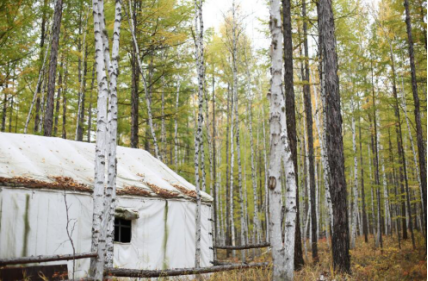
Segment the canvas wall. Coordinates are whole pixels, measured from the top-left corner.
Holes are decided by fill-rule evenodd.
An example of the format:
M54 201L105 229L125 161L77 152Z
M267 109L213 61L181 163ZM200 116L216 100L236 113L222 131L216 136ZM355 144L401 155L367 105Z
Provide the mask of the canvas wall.
M194 266L195 240L195 215L196 207L195 203L184 200L171 200L126 196L120 196L118 200L118 206L133 209L139 212L139 219L132 222L132 238L130 244L116 243L114 249L114 264L118 267L141 269L158 269L190 267ZM66 231L67 216L63 191L0 187L0 258L9 258L25 256L38 255L71 254L72 250ZM92 197L88 194L67 191L66 197L69 208L69 230L74 226L72 237L75 245L76 253L90 252L92 212ZM211 223L211 208L207 205L202 205L202 217L201 266L211 266L210 262L213 258L212 248ZM89 259L76 261L76 278L85 276L89 267ZM72 262L68 262L68 268L72 269Z

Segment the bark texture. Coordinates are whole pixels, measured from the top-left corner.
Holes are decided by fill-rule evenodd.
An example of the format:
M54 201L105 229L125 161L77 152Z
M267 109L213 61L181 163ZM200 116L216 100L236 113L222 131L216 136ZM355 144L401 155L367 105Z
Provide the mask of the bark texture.
M287 129L289 141L296 177L296 184L298 183L297 144L296 120L295 113L295 101L293 71L293 52L292 35L291 12L291 0L282 0L283 12L283 23L284 45L284 75L285 97L285 107L287 124ZM304 264L301 241L300 220L296 219L296 228L294 264L295 271L302 268ZM299 201L299 191L296 185L296 204L297 211L296 215L298 219L300 212Z
M334 270L350 273L349 237L347 204L347 196L346 181L344 169L343 138L342 137L342 119L340 109L340 103L339 80L337 72L338 66L336 48L335 29L333 12L331 0L320 0L319 7L320 28L322 37L322 41L323 61L325 69L326 112L326 126L328 131L326 144L327 148L330 170L331 190L330 190L333 203L333 234L332 241Z
M270 102L270 156L268 185L269 189L269 212L270 214L269 225L270 242L272 247L273 269L273 280L293 280L294 270L294 259L296 216L297 211L296 202L296 182L293 159L289 143L286 124L285 105L282 81L283 55L283 36L281 30L282 27L279 0L270 0L270 22L269 24L272 38L270 51L271 59L271 83L270 92L268 98ZM283 206L281 180L281 164L284 165L286 185L285 220L284 226L285 230L284 243L282 242L281 215Z

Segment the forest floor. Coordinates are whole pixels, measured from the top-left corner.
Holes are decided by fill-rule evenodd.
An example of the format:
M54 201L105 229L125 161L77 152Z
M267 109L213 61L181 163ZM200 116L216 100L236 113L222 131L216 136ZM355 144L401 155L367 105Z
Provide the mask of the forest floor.
M427 280L427 259L425 242L421 234L416 233L416 250L412 250L412 243L410 237L406 241L401 240L401 250L398 246L397 236L383 236L383 251L375 247L374 243L373 236L369 236L369 242L366 244L363 237L357 238L355 249L350 251L351 257L351 265L352 275L334 274L332 262L331 250L325 238L318 241L319 255L319 263L313 264L309 247L307 252L308 258L305 257L305 266L299 271L295 273L295 280L333 280L337 281L346 280L366 280L370 281L383 280L402 281L409 280ZM265 269L252 269L241 271L236 271L216 273L210 276L209 281L238 281L255 280L259 281L270 280L271 272L271 268ZM270 254L264 249L258 251L263 253L252 261L256 262L269 261ZM219 251L218 256L218 260L225 260L226 251ZM230 258L229 261L238 263L241 261L237 258ZM248 250L249 255L253 254L253 250ZM236 257L240 256L239 251L236 251Z

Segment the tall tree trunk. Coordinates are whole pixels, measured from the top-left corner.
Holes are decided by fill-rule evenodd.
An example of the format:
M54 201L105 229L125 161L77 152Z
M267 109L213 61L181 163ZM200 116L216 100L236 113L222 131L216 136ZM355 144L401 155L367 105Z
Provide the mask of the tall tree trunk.
M40 95L42 90L42 84L44 79L45 73L46 60L48 56L49 46L50 46L50 42L48 40L48 44L46 48L45 47L45 52L43 58L39 58L44 61L43 62L40 71L39 69L39 74L36 86L36 92L33 93L33 97L27 117L24 129L24 134L26 134L28 129L28 127L31 117L33 108L35 103L36 103L36 113L33 132L35 133L39 131L39 127L40 119L39 115L41 103L40 99ZM43 36L43 42L44 40L44 34Z
M229 198L230 208L230 218L229 216L231 233L230 232L231 238L231 244L235 246L235 237L234 214L234 130L235 124L234 117L235 119L234 108L234 102L235 104L234 95L234 90L232 86L231 107L231 112L230 145L230 152L231 156L230 161L230 195L229 193L230 199ZM232 251L233 256L235 256L235 251Z
M5 132L6 121L7 109L7 102L8 100L7 95L8 94L4 93L3 103L2 116L2 120L0 132ZM6 83L6 89L8 88L7 81Z
M139 122L139 77L138 64L137 59L138 61L136 47L134 43L131 50L131 75L132 79L131 84L131 142L130 144L132 148L138 148L139 138L138 140ZM134 1L133 6L134 4L133 13L130 15L133 19L133 30L136 30L137 26L137 1Z
M354 114L355 114L353 97L351 97L352 121L352 141L353 145L354 163L354 175L353 194L354 198L353 199L354 207L353 214L352 227L351 248L355 248L355 245L357 233L357 227L358 205L358 166L357 153L356 142L355 121Z
M375 237L375 226L374 228L375 218L374 198L373 183L372 163L372 159L370 151L372 151L373 145L374 145L373 134L371 134L370 143L369 145L368 143L368 159L369 171L371 198L370 196L371 202L371 223L369 223L369 228L371 228L371 231L375 239L376 247L378 242L377 237ZM369 115L370 131L372 130L372 126L370 117Z
M151 90L152 86L150 81L153 73L152 64L152 60L150 61L149 66L149 81L146 80L145 73L143 68L138 45L136 37L136 32L135 25L132 17L128 17L130 30L131 32L133 43L135 48L139 71L141 75L143 83L145 93L145 97L147 106L148 118L148 122L150 130L153 140L155 151L155 157L162 161L160 153L154 128L152 112L151 105ZM129 5L129 15L133 14L132 4L130 0ZM149 143L148 138L146 139L145 150L149 152ZM148 134L148 130L146 130L146 137Z
M87 50L88 48L86 44L87 22L88 22L89 14L86 16L86 20L83 32L83 40L82 44L79 44L79 52L83 52L83 68L80 67L81 62L79 56L79 80L80 84L78 104L78 112L77 119L75 136L75 140L79 141L83 141L83 128L84 118L85 98L86 84L87 62Z
M231 106L230 105L231 96L230 91L230 86L228 83L227 92L227 106L226 113L227 117L226 126L226 138L225 136L226 143L226 147L225 151L226 157L226 195L225 193L226 201L226 241L227 245L232 245L231 234L231 206L230 194L231 192L230 190L229 179L229 131L230 117L233 112L231 114L230 110ZM227 251L227 255L229 256L231 251Z
M392 71L392 89L394 101L394 109L396 120L396 125L397 145L400 167L400 176L401 190L403 198L407 199L407 209L409 216L408 224L411 235L412 243L414 250L416 247L414 237L413 229L413 225L411 220L410 195L408 181L407 168L403 143L400 112L399 109L399 101L397 92L396 81L395 60L394 56L392 52L390 52L391 65ZM402 205L403 227L403 239L407 239L406 221L405 214L406 207L405 200L403 200ZM405 192L404 190L403 181L405 185ZM421 171L421 175L423 174L425 172ZM426 173L425 175L425 184L426 182ZM422 181L424 177L421 176L421 180ZM423 156L422 160L425 161ZM416 108L415 110L415 116L416 114ZM424 150L423 143L422 145ZM406 194L404 197L404 193ZM418 148L419 150L419 143ZM411 33L410 36L411 39ZM418 159L421 160L421 158Z
M64 56L62 54L60 68L59 72L58 83L58 87L56 101L56 105L54 119L54 131L53 136L57 136L58 129L59 113L60 104L61 94L63 87L63 80L62 82L64 63L63 65L63 60Z
M196 52L195 50L198 79L198 104L197 127L195 135L195 153L194 157L195 167L195 181L197 197L196 198L196 227L195 250L195 267L199 269L201 260L200 254L201 250L201 200L199 174L199 155L201 144L203 141L202 137L203 115L204 72L203 34L202 15L202 2L196 0L194 1L195 9L195 20L196 42Z
M174 127L174 148L175 152L174 157L174 168L177 173L178 171L178 116L179 102L179 98L181 82L179 78L177 78L177 88L176 101L175 108Z
M397 236L398 245L401 250L401 243L400 239L401 235L400 233L401 231L400 221L400 217L399 219L400 214L398 190L398 184L395 167L393 166L392 176L394 181L394 197L395 221ZM389 160L391 164L394 164L394 156L392 146L390 130L388 128L389 153Z
M98 6L98 0L93 0L94 22L95 56L98 91L97 108L97 122L96 137L95 160L94 178L93 201L92 237L91 246L91 252L98 252L98 258L91 259L90 271L89 272L91 276L98 280L102 279L105 255L104 257L105 250L102 246L101 240L104 235L101 233L102 227L102 218L105 216L103 207L104 201L105 177L105 173L107 141L107 102L109 91L108 86L108 82L105 70L106 68L104 55L103 51L104 47L101 33L102 29L101 21L104 21Z
M261 230L258 216L259 216L258 204L257 185L256 175L255 162L254 144L253 137L252 111L252 102L250 97L248 104L248 111L249 121L248 120L249 127L250 143L251 153L251 175L253 190L253 202L254 210L253 219L254 223L253 230L253 242L257 244L260 243L260 234Z
M423 138L423 134L421 122L420 103L417 86L416 73L416 69L414 59L414 53L412 33L411 19L410 15L409 6L409 0L404 0L404 3L406 15L406 19L405 19L407 30L409 55L411 72L412 90L415 109L414 111L415 117L417 140L418 151L419 157L419 163L420 177L422 188L422 199L424 207L424 210L427 210L427 194L426 190L427 186L427 170L425 156L426 156L425 145L426 143ZM424 223L425 233L427 225L425 219ZM425 42L425 49L426 47L426 40ZM425 241L426 244L426 238Z
M377 112L375 92L375 88L373 70L373 65L371 65L372 85L372 95L373 117L373 126L374 130L372 132L372 137L374 140L372 143L372 148L375 173L376 196L377 198L377 236L376 240L379 244L382 249L383 247L382 235L381 220L381 207L380 188L379 165L379 151L378 140L377 117Z
M161 80L162 87L161 92L161 147L161 151L160 152L166 164L166 153L167 143L166 136L165 117L165 89L166 85L165 81L165 77L166 76L162 75Z
M216 128L215 124L216 120L215 90L215 83L214 74L213 72L212 81L212 103L213 101L212 110L212 167L212 176L213 188L212 193L214 200L213 205L213 209L214 229L214 238L213 242L218 244L218 239L220 235L219 228L220 230L220 225L218 221L219 217L217 213L218 211L218 202L219 204L218 195L217 175L216 164L217 160L216 155L216 141L215 143L216 135ZM217 253L218 252L214 251L213 256L214 260L217 260ZM221 207L220 210L221 212Z
M296 185L298 182L297 146L296 118L295 115L295 100L293 74L293 54L292 34L291 11L291 0L282 0L283 12L283 23L284 45L284 68L285 104L288 137L291 151L293 158L293 163L295 171L296 181ZM300 225L300 219L296 220L294 265L295 270L300 270L304 265L301 240ZM300 215L299 192L298 186L296 187L296 205L297 211L296 215L298 219Z
M35 101L36 101L36 107L34 127L34 132L39 132L39 122L40 116L39 118L40 104L41 82L42 74L44 71L47 54L49 48L49 44L46 50L44 57L43 54L43 49L45 40L46 30L47 19L46 15L48 3L48 0L44 0L43 3L42 21L41 28L40 43L40 47L39 60L43 62L42 66L39 71L39 77L32 103L30 107L29 113L27 119L26 125L24 130L24 134L27 134L28 123L31 116L32 109Z
M307 32L306 11L306 0L303 0L302 5L303 26L304 46L304 54L305 58L304 67L304 76L302 77L304 82L303 88L304 96L304 105L305 109L308 143L308 150L309 172L309 180L311 204L311 244L312 256L314 263L318 262L317 231L317 225L316 200L315 165L313 138L313 130L312 109L310 89L309 80L309 56L308 49Z
M238 49L238 39L236 17L235 0L232 3L232 12L233 16L232 23L232 60L233 82L233 87L232 85L233 93L233 107L234 115L233 113L234 120L232 121L234 124L236 136L236 147L238 170L238 188L239 196L238 200L240 205L240 212L239 212L241 228L241 245L245 239L244 234L244 217L242 189L242 172L240 144L239 112L238 109L238 82L237 71ZM233 184L233 160L234 156L233 149L232 147L231 182L231 187ZM242 256L241 257L242 261L245 261L245 251L241 251ZM232 136L231 140L233 148L233 138ZM233 136L233 129L231 135ZM234 239L233 235L231 239Z
M12 132L12 128L13 112L14 100L14 96L12 95L10 99L11 99L11 102L9 114L9 124L8 131L9 133Z
M66 59L65 63L64 78L63 97L62 102L63 100L62 107L63 111L62 118L62 138L65 139L67 138L67 129L66 125L67 121L67 96L66 96L68 89L68 53Z
M92 119L92 93L94 88L95 78L96 60L93 64L92 75L91 84L91 88L89 100L88 115L88 122L87 135L88 143L92 142L91 141L91 137Z
M328 223L329 227L326 231L332 234L333 230L333 210L331 196L332 192L331 191L330 168L328 159L327 142L327 121L326 106L327 100L326 102L325 71L325 67L323 49L323 37L321 27L321 19L322 18L318 17L318 52L319 62L318 67L320 86L320 92L322 107L323 132L320 136L321 154L323 166L324 173L325 197L327 205L328 213ZM319 16L320 7L319 3L317 3L317 11ZM316 94L316 89L314 86L314 94ZM320 130L321 132L320 128L317 128L319 134ZM317 98L315 98L315 102L317 103ZM316 105L317 109L319 107Z
M268 185L268 167L267 152L266 135L264 113L264 108L262 105L262 125L263 139L262 137L263 145L263 152L264 174L264 187L265 193L264 208L265 218L265 222L266 232L265 236L266 240L269 240L266 242L269 242L270 236L270 231L269 227L270 217L269 211L270 209L269 205L270 205Z
M321 129L319 114L326 115L323 113L324 109L325 99L325 95L321 94L323 102L322 107L323 108L319 108L318 105L317 89L315 85L313 86L315 105L315 121L316 125L317 133L319 137L319 142L321 153L321 160L323 168L323 177L325 189L325 196L327 208L327 215L328 229L326 229L327 234L329 231L329 227L331 230L333 223L333 212L331 199L330 192L330 186L329 173L330 175L329 166L327 153L326 142L326 136L325 123L324 126L324 130ZM321 79L321 87L321 91L323 91L323 83ZM320 77L322 80L322 73L320 73Z
M293 280L294 268L294 259L296 216L297 211L296 202L296 182L294 166L292 154L290 149L286 123L286 115L282 108L285 104L282 86L283 50L282 46L283 38L281 31L282 26L281 22L280 5L279 0L271 0L270 5L270 30L272 35L271 48L271 60L272 64L271 71L272 76L270 92L267 97L270 101L270 160L268 185L269 189L269 208L270 218L269 222L270 230L270 242L272 247L273 269L273 280ZM285 239L282 244L281 215L281 211L283 204L282 200L281 175L281 161L284 166L287 187L286 191L285 214Z
M414 164L415 166L416 177L418 182L420 193L421 199L424 195L421 180L419 176L420 174L415 147L410 124L410 120L407 113L407 105L405 99L403 77L402 80L402 107L405 115L406 123L408 131L408 138L409 136L412 151ZM423 220L424 223L426 220L426 211L424 208L423 200L422 199L421 205ZM422 226L423 233L425 233L426 229Z
M359 142L360 154L360 158L361 186L361 191L362 211L362 224L365 242L366 243L368 243L368 227L367 218L366 207L365 196L364 175L364 165L362 153L363 153L362 146L361 125L361 116L359 119ZM359 104L358 102L358 111L360 111Z
M62 0L57 0L55 6L54 16L52 28L52 36L49 67L49 78L47 96L47 106L45 111L44 122L44 136L51 136L52 132L53 119L54 105L55 83L56 79L57 57L59 45L60 30L62 14L63 2Z
M113 267L113 255L114 223L116 204L116 185L117 163L116 155L117 145L117 130L118 108L117 85L117 78L119 74L119 53L120 37L121 15L122 8L121 1L117 0L115 3L115 19L114 24L112 45L111 64L108 72L110 79L109 78L108 121L108 158L107 185L105 191L104 219L102 232L105 236L105 267ZM108 40L103 45L108 48ZM107 33L105 29L102 33Z
M331 189L333 205L333 236L332 241L334 269L339 271L350 272L349 237L348 220L347 207L348 209L346 182L344 167L343 142L342 135L342 121L340 107L339 79L337 74L338 66L336 49L335 30L332 4L331 0L320 0L318 7L319 7L320 26L322 37L323 60L325 68L325 88L327 96L326 109L327 121L326 126L328 130L327 139L327 143L326 141L330 170Z

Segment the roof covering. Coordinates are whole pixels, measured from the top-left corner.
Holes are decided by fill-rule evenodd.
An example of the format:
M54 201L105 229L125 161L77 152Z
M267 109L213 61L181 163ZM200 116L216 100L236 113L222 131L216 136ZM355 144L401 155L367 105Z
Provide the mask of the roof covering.
M91 191L93 186L95 150L95 144L68 140L52 137L5 133L0 133L0 185L12 185L35 188L69 189L80 191ZM195 187L145 150L117 146L117 191L119 195L125 194L152 197L175 198L182 198L191 199L196 197ZM202 201L213 201L212 197L208 194L201 191Z

